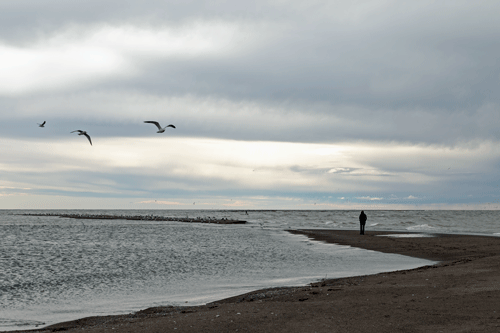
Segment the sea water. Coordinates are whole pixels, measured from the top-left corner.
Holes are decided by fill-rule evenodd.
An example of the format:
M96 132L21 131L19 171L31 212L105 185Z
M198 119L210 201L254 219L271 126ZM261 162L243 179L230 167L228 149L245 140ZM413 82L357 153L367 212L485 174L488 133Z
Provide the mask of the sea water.
M45 211L1 210L0 218L0 330L28 329L88 316L127 313L153 306L168 305L196 305L258 289L276 286L303 285L320 279L360 275L417 267L433 263L415 258L311 241L304 236L289 234L286 229L316 228L327 229L358 229L358 211L257 211L169 210L141 211L125 210ZM429 233L459 233L500 235L497 220L500 214L496 211L368 211L367 230L402 230ZM246 225L203 224L160 221L96 220L20 215L25 213L97 214L116 215L150 215L172 217L204 217L246 220Z

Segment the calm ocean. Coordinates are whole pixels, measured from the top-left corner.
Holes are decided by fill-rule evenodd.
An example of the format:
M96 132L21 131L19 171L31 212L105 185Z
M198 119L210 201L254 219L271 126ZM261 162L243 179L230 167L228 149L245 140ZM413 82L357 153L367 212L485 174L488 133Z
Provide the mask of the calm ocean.
M276 286L303 285L325 277L332 278L411 268L433 263L425 260L311 241L303 236L291 235L286 229L314 228L331 229L357 229L359 211L231 211L195 210L73 210L0 210L0 331L33 328L88 316L127 313L153 306L166 305L196 305L262 288ZM366 230L401 230L425 232L480 234L500 236L499 211L366 211L368 218ZM193 224L177 222L110 220L84 220L53 217L22 216L23 213L66 213L124 215L149 215L173 217L210 217L246 220L246 225Z

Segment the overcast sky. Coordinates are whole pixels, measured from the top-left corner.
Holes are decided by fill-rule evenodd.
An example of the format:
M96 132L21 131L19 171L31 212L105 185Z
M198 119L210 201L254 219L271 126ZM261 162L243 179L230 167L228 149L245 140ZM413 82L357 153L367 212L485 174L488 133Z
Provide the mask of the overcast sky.
M496 209L500 208L500 60L500 1L276 1L44 0L2 0L0 4L0 209L22 208L245 209ZM158 135L156 127L143 121L152 120L177 126ZM86 130L92 138L92 147L86 138L70 131ZM46 121L44 129L36 124Z

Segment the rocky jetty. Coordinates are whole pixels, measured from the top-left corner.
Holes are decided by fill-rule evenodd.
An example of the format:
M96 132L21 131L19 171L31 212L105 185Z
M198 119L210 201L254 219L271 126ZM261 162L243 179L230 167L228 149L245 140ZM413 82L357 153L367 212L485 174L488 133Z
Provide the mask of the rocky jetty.
M245 224L246 221L237 220L233 220L225 218L220 219L213 217L170 217L150 215L136 215L132 216L122 215L77 214L65 214L43 213L37 213L35 214L20 214L18 215L31 216L52 216L64 218L85 219L120 219L127 220L150 221L171 221L176 222L199 223L226 224Z

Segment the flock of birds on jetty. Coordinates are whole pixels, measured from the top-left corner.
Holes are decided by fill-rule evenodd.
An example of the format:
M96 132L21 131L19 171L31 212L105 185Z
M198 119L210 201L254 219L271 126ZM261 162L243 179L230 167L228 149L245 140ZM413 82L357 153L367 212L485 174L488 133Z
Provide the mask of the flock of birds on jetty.
M159 130L155 133L163 133L169 127L174 128L175 130L176 127L174 125L170 124L162 128L158 121L144 121L144 123L148 123L156 125L156 126L158 129ZM80 130L76 130L69 133L79 132L78 133L78 135L83 135L87 138L90 143L91 146L92 144L91 138L89 135L86 131ZM38 125L39 127L44 128L46 123L46 121L43 121L43 123L38 123Z
M132 216L122 215L103 215L81 214L73 214L37 213L28 213L21 215L28 216L53 216L65 218L84 219L117 219L130 220L153 221L172 221L179 222L202 223L225 224L245 224L247 221L235 220L230 220L226 218L218 219L214 217L198 217L194 218L184 217L186 218L178 217L168 217L149 215L136 215Z

